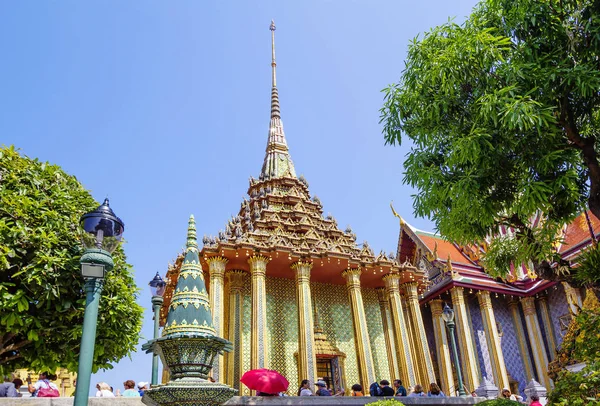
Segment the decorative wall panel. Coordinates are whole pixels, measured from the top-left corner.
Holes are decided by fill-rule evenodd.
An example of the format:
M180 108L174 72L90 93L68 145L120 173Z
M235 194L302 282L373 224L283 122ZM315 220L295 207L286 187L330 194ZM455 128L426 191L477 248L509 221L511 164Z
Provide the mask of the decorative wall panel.
M298 350L298 314L296 300L296 288L295 281L290 279L267 277L266 282L267 304L267 336L269 352L269 368L278 371L290 381L289 394L294 394L297 388L297 383L299 382L297 361L294 355Z
M503 354L507 371L511 378L519 382L519 388L522 396L524 394L523 391L527 383L525 373L522 357L527 356L530 354L521 355L512 318L506 298L498 298L492 297L492 302L494 313L498 326Z
M362 293L366 317L367 321L367 325L374 364L375 374L377 381L384 379L392 381L396 377L389 377L389 370L383 325L378 297L375 289L362 289Z
M551 318L553 322L556 341L557 346L560 348L566 329L571 318L570 315L570 311L563 285L559 284L548 290L548 302Z
M342 285L334 285L311 282L311 291L315 299L315 304L317 312L314 324L318 323L327 336L329 341L341 351L346 354L345 370L347 386L350 386L355 383L359 382L359 378L351 312L346 286Z

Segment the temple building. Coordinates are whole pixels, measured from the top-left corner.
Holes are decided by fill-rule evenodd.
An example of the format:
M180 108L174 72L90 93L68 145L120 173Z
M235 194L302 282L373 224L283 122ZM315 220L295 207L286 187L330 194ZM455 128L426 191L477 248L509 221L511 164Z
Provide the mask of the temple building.
M506 281L488 277L479 263L479 256L485 247L462 247L444 240L437 235L416 230L401 219L397 253L376 255L366 242L359 244L351 228L341 230L333 216L324 216L320 200L310 193L307 179L297 175L284 134L277 83L274 37L275 25L271 22L272 56L271 110L265 157L258 178L250 178L247 194L238 211L215 236L204 236L200 258L209 295L216 335L233 342L233 352L219 358L213 369L213 379L239 389L242 396L251 392L238 381L245 371L258 368L275 369L288 378L292 392L302 379L324 379L332 391L349 393L351 385L358 382L367 390L371 382L401 378L406 387L438 382L445 393L456 393L456 366L450 356L448 334L441 316L443 303L451 304L456 314L456 334L465 389L470 392L486 377L501 388L509 387L515 392L521 392L529 380L534 378L550 389L552 385L547 373L547 364L553 357L573 311L582 303L582 293L572 287L538 279L524 268L514 269ZM565 243L560 252L568 260L593 239L586 232L582 218L565 228ZM183 258L181 254L167 272L168 283L160 316L164 325Z

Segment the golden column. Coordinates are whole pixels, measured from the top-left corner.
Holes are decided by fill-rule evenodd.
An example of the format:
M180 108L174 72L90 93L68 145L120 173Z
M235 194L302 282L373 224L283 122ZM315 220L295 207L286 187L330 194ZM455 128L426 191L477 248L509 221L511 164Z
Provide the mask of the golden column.
M537 373L538 382L550 390L553 386L553 385L547 373L548 359L540 333L541 331L538 320L536 310L534 299L533 297L525 297L520 299L523 309L527 331L533 355L535 368Z
M417 282L410 282L404 284L409 310L409 314L412 320L413 334L415 339L414 344L419 367L419 374L421 378L421 384L426 385L436 382L431 356L420 307L418 299L418 286Z
M366 320L360 282L360 278L361 272L360 268L351 268L342 272L342 276L346 279L348 292L351 306L355 338L359 375L363 389L367 392L370 384L376 380Z
M453 287L451 290L452 301L456 317L456 333L458 337L464 379L464 383L467 387L466 393L469 393L477 388L480 382L477 367L476 355L472 337L472 332L466 307L464 296L464 289L461 287Z
M383 277L387 293L389 298L393 324L394 334L396 338L396 348L398 364L400 374L400 378L406 387L417 384L413 363L410 349L409 334L406 325L403 313L403 307L399 289L399 283L400 275L396 273L389 273Z
M440 375L441 386L443 391L450 396L451 393L456 393L456 389L454 385L454 379L450 353L450 349L446 332L446 326L442 316L443 312L441 299L435 299L429 302L432 314L438 364Z
M391 317L389 298L385 288L377 288L376 291L377 291L382 319L385 342L390 375L393 380L400 376L400 373L398 369L398 363L395 345L396 341L393 328L393 323Z
M509 381L500 340L491 299L489 291L478 291L478 300L484 326L485 333L495 384L498 388L509 388Z
M266 268L270 258L260 255L255 255L249 258L248 262L250 266L251 280L252 309L251 328L251 352L250 369L268 368L268 356L266 312L266 290L265 286Z
M295 271L296 279L296 284L298 315L298 366L299 380L308 379L313 385L316 381L317 376L316 367L316 356L314 338L314 325L310 283L310 274L313 263L298 261L290 267Z
M415 335L411 317L410 316L410 311L408 303L406 299L406 296L401 289L400 292L400 298L402 306L402 313L405 327L406 326L408 342L407 340L408 351L410 351L406 353L410 355L412 361L415 378L415 382L418 383L422 382L422 378L420 374L421 370L418 360L415 344L417 340Z
M209 298L213 319L213 326L218 337L224 337L225 310L224 307L224 279L225 269L228 259L220 256L207 258L207 262L209 266L210 286ZM225 364L223 355L219 355L215 360L212 371L212 376L218 383L225 378Z
M563 286L565 290L566 298L571 310L571 314L577 314L582 306L582 298L580 290L571 286L571 285L566 282L563 282Z
M522 361L524 366L527 382L534 378L533 368L531 362L527 345L525 333L523 327L522 319L519 310L518 305L518 301L514 300L510 300L508 303L509 309L511 313L515 330L516 337L519 345L520 357L519 357Z
M233 351L227 354L227 384L239 390L240 390L240 379L242 374L243 356L242 336L243 332L243 288L247 282L246 272L238 270L226 272L229 279L229 340L233 345Z
M546 295L539 296L538 302L540 313L542 317L543 326L549 348L550 356L550 360L553 360L555 358L557 346L555 336L554 329L548 305L548 299Z

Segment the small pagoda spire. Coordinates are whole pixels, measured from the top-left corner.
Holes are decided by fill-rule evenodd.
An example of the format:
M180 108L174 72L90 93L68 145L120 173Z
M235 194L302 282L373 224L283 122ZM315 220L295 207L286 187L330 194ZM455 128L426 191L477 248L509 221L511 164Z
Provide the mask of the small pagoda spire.
M272 53L272 60L271 64L272 70L271 112L271 116L266 154L261 173L261 179L265 179L281 177L296 177L295 169L289 153L281 119L279 99L276 78L275 36L276 25L272 19L270 26Z
M165 336L181 335L206 336L212 336L216 335L212 322L212 316L209 299L199 258L195 219L191 214L188 224L186 248L183 262L168 312L166 324L163 332Z

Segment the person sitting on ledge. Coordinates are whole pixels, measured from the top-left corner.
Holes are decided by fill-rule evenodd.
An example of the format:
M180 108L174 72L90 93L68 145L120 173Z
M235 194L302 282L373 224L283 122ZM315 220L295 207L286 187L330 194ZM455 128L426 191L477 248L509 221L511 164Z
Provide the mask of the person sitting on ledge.
M423 392L423 389L421 385L418 384L414 386L413 392L412 392L407 396L410 397L422 397L427 395Z

